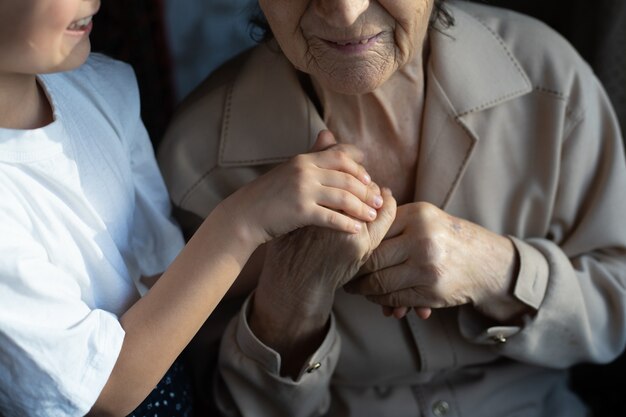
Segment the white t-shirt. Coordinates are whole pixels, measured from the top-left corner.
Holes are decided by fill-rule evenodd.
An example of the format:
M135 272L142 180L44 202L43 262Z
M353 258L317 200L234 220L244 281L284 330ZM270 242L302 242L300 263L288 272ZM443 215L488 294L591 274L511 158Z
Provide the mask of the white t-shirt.
M138 296L136 282L140 276L163 272L184 245L182 235L170 216L170 202L154 157L153 149L139 115L139 98L134 74L129 66L94 53L85 65L72 72L40 76L39 80L46 90L54 109L54 123L36 130L0 129L0 416L80 416L89 411L105 384L117 359L125 335L118 318Z

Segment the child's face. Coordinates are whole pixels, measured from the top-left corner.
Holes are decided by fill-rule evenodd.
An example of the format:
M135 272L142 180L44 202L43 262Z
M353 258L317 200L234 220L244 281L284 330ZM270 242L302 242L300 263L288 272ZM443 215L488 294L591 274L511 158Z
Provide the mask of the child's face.
M90 17L96 13L100 5L100 0L0 0L0 73L35 74L54 72L72 69L82 64L90 51L89 34L92 26Z

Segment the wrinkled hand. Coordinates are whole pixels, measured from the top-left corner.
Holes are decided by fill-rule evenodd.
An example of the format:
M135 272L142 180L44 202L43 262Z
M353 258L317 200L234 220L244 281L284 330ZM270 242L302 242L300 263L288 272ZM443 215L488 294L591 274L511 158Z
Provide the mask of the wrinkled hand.
M263 276L279 282L272 283L272 287L287 286L289 294L302 294L304 303L318 295L332 301L332 294L355 276L358 271L385 236L395 217L396 204L388 189L384 189L382 193L383 203L375 220L369 223L365 223L360 231L354 234L347 234L324 228L312 226L299 229L268 243Z
M396 219L385 239L373 253L361 270L358 278L346 285L347 292L364 295L371 301L386 307L383 312L399 317L406 313L406 307L417 307L418 314L424 318L428 316L430 308L450 307L471 303L486 314L501 318L509 314L506 305L510 299L509 292L516 268L516 253L511 241L507 238L491 232L477 225L450 215L428 203L418 202L398 207Z

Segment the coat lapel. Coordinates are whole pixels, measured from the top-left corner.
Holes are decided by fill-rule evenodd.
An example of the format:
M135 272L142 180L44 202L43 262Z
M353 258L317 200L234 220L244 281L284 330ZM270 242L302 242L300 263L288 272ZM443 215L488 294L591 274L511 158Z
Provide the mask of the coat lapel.
M431 31L429 40L431 53L426 72L426 96L415 192L415 201L428 201L444 209L460 180L475 148L481 140L474 130L469 117L472 113L486 110L505 101L513 99L531 91L531 84L521 66L506 47L500 37L477 19L456 7L452 2L449 6L455 19L455 25L444 32ZM480 48L468 47L481 44Z
M314 142L318 132L325 126L317 113L313 104L302 90L295 71L274 42L256 48L233 82L228 88L221 131L219 159L219 166L246 166L268 164L281 162L296 154L306 152Z
M472 151L478 139L465 129L456 117L444 92L436 79L431 77L428 81L427 92L425 103L423 123L416 181L415 201L427 201L441 208L445 207L470 157Z

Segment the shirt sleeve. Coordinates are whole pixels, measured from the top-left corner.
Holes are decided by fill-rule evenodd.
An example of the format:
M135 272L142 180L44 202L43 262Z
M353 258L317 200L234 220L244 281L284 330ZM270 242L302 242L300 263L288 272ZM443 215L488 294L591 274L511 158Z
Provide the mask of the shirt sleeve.
M593 77L589 77L583 96L585 106L578 114L574 114L575 121L563 141L559 183L548 237L512 239L520 257L520 271L514 290L514 296L537 311L523 318L520 326L495 325L487 321L470 308L462 308L460 312L460 332L468 339L480 344L491 344L497 352L521 361L549 367L564 368L580 362L610 362L622 352L626 344L626 225L623 219L626 212L626 167L622 137L616 119L603 89Z
M125 138L130 154L135 196L134 229L132 242L134 251L142 275L148 276L162 273L178 254L184 245L184 240L180 229L172 216L172 205L164 181L156 161L154 149L139 113L139 98L135 80L133 75L128 82L132 84L135 97L134 104L131 108L134 116L128 120L128 128Z
M11 236L11 239L0 239L0 317L0 414L7 417L16 416L83 416L90 410L108 379L121 349L124 337L124 331L115 315L102 310L91 309L81 300L81 289L74 276L51 263L46 250L31 238L27 232L2 218L0 222L0 232L2 236Z
M247 318L250 296L244 304L238 316L234 317L223 336L220 348L218 386L216 390L217 402L222 412L227 416L231 416L302 417L323 416L330 408L330 381L339 357L340 349L340 339L332 314L328 333L319 348L309 357L295 382L292 378L280 376L281 359L278 353L261 342L252 332L248 324Z

